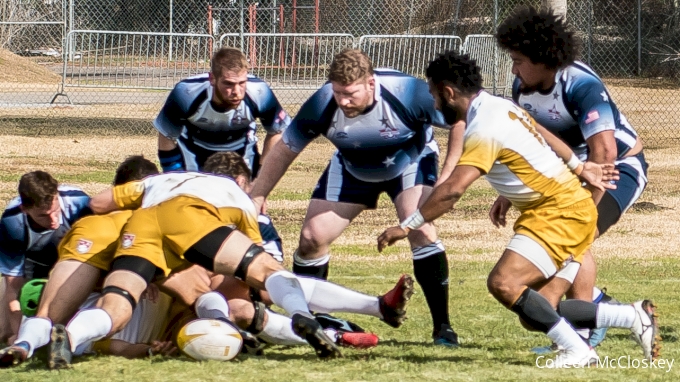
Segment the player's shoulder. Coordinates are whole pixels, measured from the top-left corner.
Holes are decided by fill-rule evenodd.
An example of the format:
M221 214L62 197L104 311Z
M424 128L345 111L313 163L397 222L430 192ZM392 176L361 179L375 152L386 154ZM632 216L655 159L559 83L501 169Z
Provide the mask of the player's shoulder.
M181 95L185 97L190 97L200 93L209 87L210 87L209 75L208 73L200 74L186 78L178 82L175 86L172 93L174 97Z
M427 86L427 83L423 80L397 70L386 68L378 68L374 70L374 75L378 80L379 84L388 90L407 93L408 91L412 91L414 87L418 87Z
M22 215L21 206L21 200L19 196L17 196L10 201L6 206L0 218L0 222L2 225L6 225L13 221L17 220L22 218L21 213Z
M502 121L510 119L510 113L519 114L523 112L518 108L516 104L509 100L492 95L485 91L481 91L473 100L470 105L467 117L467 126L466 130L474 130L480 132L487 132L492 133L496 130L502 129Z
M558 74L559 79L563 84L567 86L567 89L580 85L597 83L601 85L602 81L601 78L596 74L594 70L584 63L579 61L576 61L571 64L561 69L561 70Z

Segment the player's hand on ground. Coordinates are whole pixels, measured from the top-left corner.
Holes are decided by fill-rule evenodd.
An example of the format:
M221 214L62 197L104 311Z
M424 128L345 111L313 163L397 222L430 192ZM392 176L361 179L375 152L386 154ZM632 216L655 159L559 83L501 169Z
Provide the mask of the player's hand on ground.
M506 198L502 196L499 196L494 203L491 208L489 214L490 219L493 224L498 228L506 226L506 216L508 211L511 206L511 202Z
M151 284L148 284L146 289L142 294L140 298L148 299L150 302L155 303L158 301L159 297L159 293L160 293L158 288L155 284L149 283Z
M177 348L176 348L171 341L153 341L150 345L150 354L155 355L160 354L164 356L169 356L173 355L177 352Z
M616 189L616 185L611 182L619 179L619 171L615 168L614 164L598 164L587 160L584 164L582 172L579 174L579 178L586 182L589 185L602 191L606 189Z
M378 251L381 252L385 248L394 244L395 242L405 238L408 236L408 231L398 226L387 228L378 238Z

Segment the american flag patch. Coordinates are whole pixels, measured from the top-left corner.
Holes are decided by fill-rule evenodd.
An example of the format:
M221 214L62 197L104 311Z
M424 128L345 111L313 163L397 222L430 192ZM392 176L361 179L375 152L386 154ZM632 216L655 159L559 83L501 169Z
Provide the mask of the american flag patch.
M599 119L599 114L597 110L593 110L587 114L587 118L585 121L586 125L587 124L591 123Z
M281 109L275 119L275 123L279 123L284 120L286 119L287 113L282 109Z

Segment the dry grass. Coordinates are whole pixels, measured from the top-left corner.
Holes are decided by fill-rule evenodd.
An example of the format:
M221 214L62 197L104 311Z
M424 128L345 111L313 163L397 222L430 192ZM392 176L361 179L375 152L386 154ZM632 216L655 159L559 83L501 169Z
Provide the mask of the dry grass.
M30 59L16 55L4 49L0 49L0 83L9 83L34 84L38 86L46 84L57 84L61 82L61 77L53 72Z

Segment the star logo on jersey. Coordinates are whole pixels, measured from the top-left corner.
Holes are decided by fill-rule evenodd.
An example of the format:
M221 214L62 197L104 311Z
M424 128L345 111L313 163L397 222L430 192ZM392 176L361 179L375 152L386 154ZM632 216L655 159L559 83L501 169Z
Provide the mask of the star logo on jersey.
M131 247L134 242L135 236L134 234L126 233L122 236L121 248L122 247L124 249Z
M83 254L88 253L93 244L93 242L85 239L79 239L77 242L76 247L76 251L79 253Z
M561 117L561 113L557 110L556 105L552 105L554 106L552 108L548 110L550 120L559 120L563 117Z
M381 136L386 139L396 138L399 134L399 130L389 125L388 121L389 121L384 115L383 118L379 120L382 124L384 128L379 130Z
M361 142L357 141L353 141L355 142L352 142L352 144L354 147L355 148L360 148L361 146Z
M390 127L388 123L389 120L384 116L383 117L380 121L382 123L383 127L388 127L388 128Z
M391 165L395 165L395 157L386 157L386 159L382 162L385 166L386 167L390 167Z
M553 95L553 99L555 100L559 99L559 95L557 91L556 91L551 95Z
M608 102L608 96L604 90L603 92L599 94L601 95L604 102Z
M232 125L238 125L242 124L244 118L243 117L238 109L237 109L231 121Z

